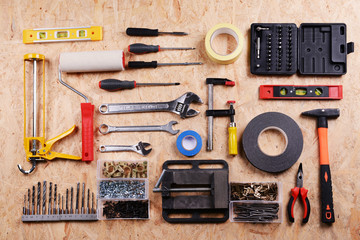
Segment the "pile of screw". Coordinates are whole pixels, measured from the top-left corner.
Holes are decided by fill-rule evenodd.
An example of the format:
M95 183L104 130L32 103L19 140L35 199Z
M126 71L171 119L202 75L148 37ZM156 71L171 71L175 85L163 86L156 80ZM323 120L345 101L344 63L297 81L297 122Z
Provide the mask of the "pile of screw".
M231 183L231 199L232 201L237 200L257 200L274 201L277 199L278 193L278 187L277 183Z
M100 181L99 188L99 196L100 198L109 199L121 198L122 199L145 199L145 181L141 180L128 180L110 181L106 180L108 181Z
M113 162L104 162L103 175L107 178L147 178L147 161L141 162L128 162L120 161L122 162L117 162L111 161Z
M141 201L107 201L104 203L103 212L103 216L107 217L105 218L107 219L118 218L143 218L145 219L149 217L148 208L148 204L149 204L147 200L143 200Z
M278 214L279 210L279 204L277 203L270 204L256 203L238 203L238 202L233 204L234 214L234 220L249 222L269 222L275 220L279 218Z

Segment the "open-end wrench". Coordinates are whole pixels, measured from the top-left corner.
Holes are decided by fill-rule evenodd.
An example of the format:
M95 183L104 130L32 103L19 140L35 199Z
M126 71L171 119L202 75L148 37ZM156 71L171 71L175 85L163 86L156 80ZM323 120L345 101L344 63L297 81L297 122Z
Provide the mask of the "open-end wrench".
M173 101L167 102L140 103L124 103L102 104L99 108L99 112L103 114L128 113L143 112L154 112L158 111L162 112L165 111L172 112L176 114L180 115L181 118L193 117L199 114L199 112L193 109L189 109L189 105L193 102L198 103L203 103L200 97L194 93L188 92Z
M179 122L174 121L170 121L168 124L163 125L159 125L139 126L110 126L106 124L102 124L99 128L99 132L102 134L107 134L113 132L139 132L158 131L163 131L168 132L174 135L178 133L179 131L180 130L175 130L171 127Z
M151 148L147 150L145 148L149 146L150 146L150 144L145 142L139 142L138 144L132 145L101 145L99 148L100 152L109 152L128 151L133 151L144 156L148 155L151 152L152 148Z

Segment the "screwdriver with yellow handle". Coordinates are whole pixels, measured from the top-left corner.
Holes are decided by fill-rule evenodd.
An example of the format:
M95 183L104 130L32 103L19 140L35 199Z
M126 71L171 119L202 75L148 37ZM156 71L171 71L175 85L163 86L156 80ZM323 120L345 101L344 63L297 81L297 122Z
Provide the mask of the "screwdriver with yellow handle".
M237 129L236 124L234 120L234 115L230 115L230 122L228 130L229 138L228 142L229 146L229 155L236 155L238 154L237 139ZM229 101L226 103L230 104L230 112L232 112L234 111L234 107L233 106L235 102L236 101Z

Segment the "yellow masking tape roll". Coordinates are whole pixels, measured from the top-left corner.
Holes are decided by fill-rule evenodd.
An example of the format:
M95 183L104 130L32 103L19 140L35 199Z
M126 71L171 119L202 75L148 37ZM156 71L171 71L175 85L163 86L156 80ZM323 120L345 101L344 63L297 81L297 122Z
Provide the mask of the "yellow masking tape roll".
M206 36L205 41L205 46L206 52L210 59L215 62L221 64L229 64L235 62L239 57L242 51L244 42L244 38L239 29L233 25L228 23L220 23L222 24L217 24L217 25L210 29ZM235 50L231 53L227 55L222 55L215 52L211 46L212 42L216 36L220 35L221 34L228 34L234 37L237 42L237 46Z

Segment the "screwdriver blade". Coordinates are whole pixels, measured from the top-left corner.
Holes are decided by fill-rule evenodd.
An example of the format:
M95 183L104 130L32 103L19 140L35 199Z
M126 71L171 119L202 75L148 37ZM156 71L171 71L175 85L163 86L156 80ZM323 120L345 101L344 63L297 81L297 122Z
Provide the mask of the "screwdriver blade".
M194 50L197 48L191 47L160 47L160 50Z
M201 65L204 63L200 62L186 62L182 63L157 63L158 66L171 66L186 65Z
M164 34L179 35L188 35L188 33L184 32L157 32L160 34Z
M179 85L181 84L177 82L175 83L136 83L137 86L164 86L175 85Z

